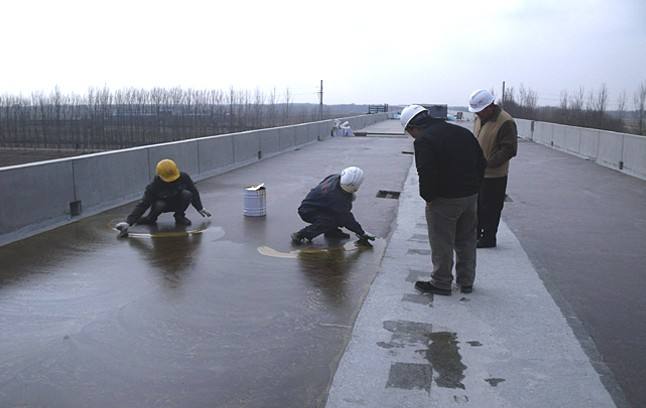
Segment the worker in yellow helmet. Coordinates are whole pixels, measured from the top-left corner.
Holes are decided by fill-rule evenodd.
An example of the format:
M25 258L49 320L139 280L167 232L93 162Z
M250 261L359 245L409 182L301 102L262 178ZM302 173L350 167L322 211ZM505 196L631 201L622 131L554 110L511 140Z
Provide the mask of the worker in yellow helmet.
M204 217L210 217L211 213L204 208L201 202L200 195L189 175L180 171L175 162L169 159L163 159L156 164L156 176L146 188L143 197L125 221L116 226L121 232L120 236L126 236L128 227L137 224L155 224L160 213L173 212L176 224L184 226L191 225L191 221L184 214L190 203L193 205L200 215ZM150 208L149 214L143 216L144 212Z

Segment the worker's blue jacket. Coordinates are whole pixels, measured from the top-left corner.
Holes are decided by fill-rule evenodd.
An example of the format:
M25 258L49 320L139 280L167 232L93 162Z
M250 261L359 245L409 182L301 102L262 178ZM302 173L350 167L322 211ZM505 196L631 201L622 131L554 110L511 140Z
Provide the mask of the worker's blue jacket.
M316 212L322 212L333 217L337 221L337 225L342 226L355 233L362 235L365 233L361 226L355 219L351 211L352 209L353 194L345 191L341 188L340 181L340 174L333 174L328 176L309 192L301 204L298 210L299 214L310 214Z

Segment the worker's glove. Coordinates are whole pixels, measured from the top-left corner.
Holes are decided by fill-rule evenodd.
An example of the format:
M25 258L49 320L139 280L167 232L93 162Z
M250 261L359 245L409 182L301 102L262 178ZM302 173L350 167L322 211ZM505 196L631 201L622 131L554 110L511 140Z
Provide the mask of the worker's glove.
M197 212L203 217L211 217L212 214L207 210L203 208Z
M115 228L120 232L118 236L118 238L124 238L128 236L128 234L129 224L126 222L121 222L117 224L116 224Z

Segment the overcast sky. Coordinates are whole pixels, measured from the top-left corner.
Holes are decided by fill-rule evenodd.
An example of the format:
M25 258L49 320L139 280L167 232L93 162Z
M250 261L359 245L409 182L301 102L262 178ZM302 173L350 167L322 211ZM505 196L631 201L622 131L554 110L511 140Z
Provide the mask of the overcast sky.
M112 0L108 1L75 0L37 1L3 1L0 7L0 93L29 94L36 90L50 91L57 85L64 92L84 93L88 87L171 87L261 89L267 92L274 87L282 93L288 86L297 102L316 102L319 80L324 79L325 103L434 103L465 104L470 92L479 87L494 88L499 96L502 80L517 88L521 83L537 91L541 104L557 104L561 89L597 89L603 82L608 85L611 105L624 88L631 98L640 81L646 81L646 0L542 0L408 1L384 3L376 1L239 0L219 1Z

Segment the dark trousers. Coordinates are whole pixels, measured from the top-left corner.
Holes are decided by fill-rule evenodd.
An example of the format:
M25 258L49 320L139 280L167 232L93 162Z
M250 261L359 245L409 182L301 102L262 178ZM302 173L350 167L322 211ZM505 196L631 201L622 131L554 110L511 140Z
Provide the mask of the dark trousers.
M151 206L150 212L147 216L151 221L155 221L161 213L174 212L174 217L184 216L186 210L192 201L193 195L189 190L182 190L181 192L165 200L160 199L155 201Z
M476 256L477 198L475 194L471 196L460 198L438 198L426 205L426 215L433 268L430 282L437 287L450 290L453 278L452 271L454 264L454 251L455 255L456 278L460 286L472 286L475 278Z
M508 176L493 178L484 178L478 198L478 237L484 241L496 241L496 236L505 199L507 182Z
M312 210L306 211L299 210L298 213L302 220L310 224L312 224L298 231L302 236L310 240L323 233L330 232L342 226L337 218L331 213L323 211Z

